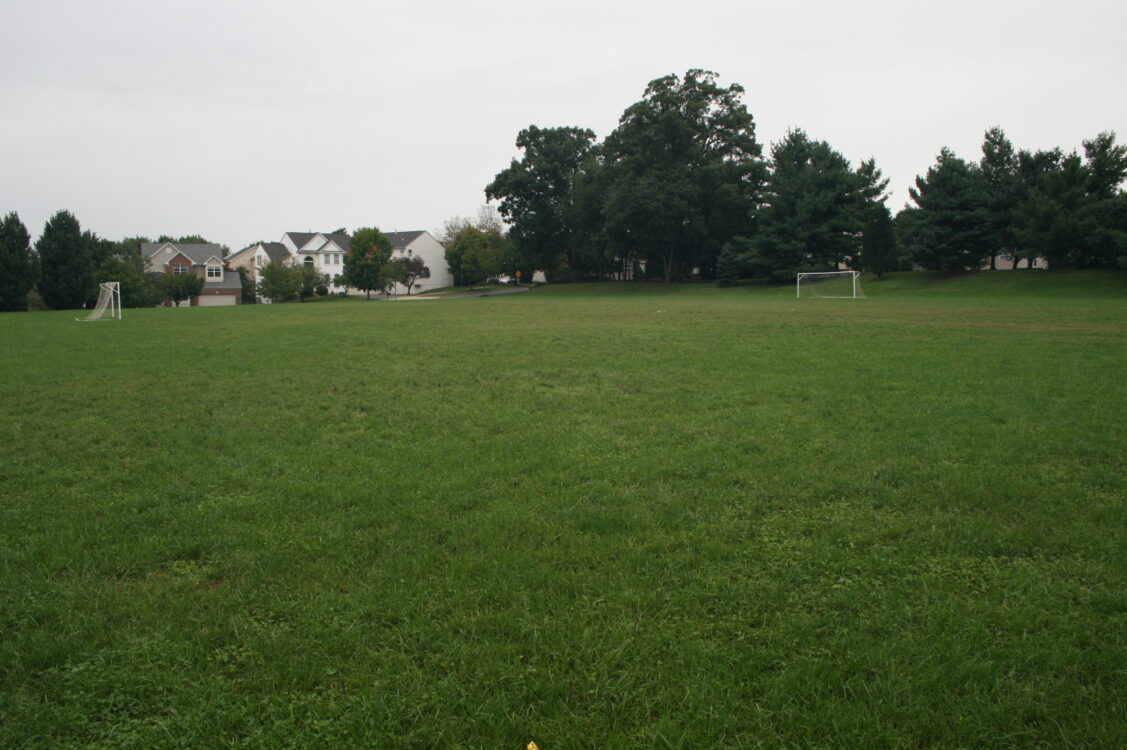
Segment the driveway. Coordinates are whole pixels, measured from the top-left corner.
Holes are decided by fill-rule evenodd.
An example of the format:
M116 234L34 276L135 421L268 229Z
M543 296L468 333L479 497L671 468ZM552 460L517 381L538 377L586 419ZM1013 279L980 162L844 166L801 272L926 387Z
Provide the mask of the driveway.
M532 287L518 286L501 288L487 289L475 292L434 296L420 295L411 296L403 295L396 297L388 297L386 301L444 300L449 299L460 299L478 297L498 296L528 292Z

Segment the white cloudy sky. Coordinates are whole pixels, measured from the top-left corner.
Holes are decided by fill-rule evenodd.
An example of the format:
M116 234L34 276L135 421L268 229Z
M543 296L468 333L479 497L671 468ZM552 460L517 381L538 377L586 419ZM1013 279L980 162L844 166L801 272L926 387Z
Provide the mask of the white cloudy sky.
M525 126L584 125L604 138L651 79L697 67L717 71L722 83L741 83L763 144L779 140L789 127L801 127L856 162L872 156L891 180L889 207L902 207L914 176L925 171L943 145L976 160L984 129L1000 124L1019 148L1073 147L1105 129L1127 140L1127 1L1107 0L912 3L905 0L784 2L550 1L479 0L475 2L323 0L0 0L0 213L16 210L34 238L53 212L64 207L102 237L196 233L236 249L258 239L277 240L285 232L377 225L386 231L440 228L448 216L473 214L484 201L483 187L515 156L515 134Z

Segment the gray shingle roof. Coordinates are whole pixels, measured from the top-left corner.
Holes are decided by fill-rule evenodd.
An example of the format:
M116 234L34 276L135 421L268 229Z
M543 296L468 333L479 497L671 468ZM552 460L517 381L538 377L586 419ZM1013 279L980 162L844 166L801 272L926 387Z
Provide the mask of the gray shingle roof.
M202 288L205 290L212 289L222 289L226 290L235 289L241 290L241 281L238 272L226 272L223 279L217 282L211 281L205 282Z
M347 252L350 246L351 236L342 232L337 234L325 235L329 240L334 242L345 251Z
M196 265L203 265L211 256L222 260L223 256L222 246L214 243L168 243L142 243L141 248L142 255L146 258L150 258L162 247L170 245L190 259Z
M284 260L290 258L290 253L286 247L280 242L273 242L271 243L262 243L262 247L271 261Z
M286 232L295 245L299 252L308 241L318 234L314 232L307 233L303 232Z
M391 242L393 249L401 249L406 247L417 238L424 233L423 229L418 231L412 231L384 233Z

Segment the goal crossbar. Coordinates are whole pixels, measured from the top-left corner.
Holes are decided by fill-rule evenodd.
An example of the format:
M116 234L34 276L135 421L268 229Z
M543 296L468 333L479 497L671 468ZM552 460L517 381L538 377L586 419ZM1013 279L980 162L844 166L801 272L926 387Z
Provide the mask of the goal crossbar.
M845 271L817 272L801 272L797 274L796 285L796 297L800 298L805 296L809 297L838 299L843 298L865 298L860 286L860 272L849 270Z
M107 282L99 284L99 295L96 305L85 318L75 318L81 322L85 322L115 319L121 320L122 316L120 288L120 282Z

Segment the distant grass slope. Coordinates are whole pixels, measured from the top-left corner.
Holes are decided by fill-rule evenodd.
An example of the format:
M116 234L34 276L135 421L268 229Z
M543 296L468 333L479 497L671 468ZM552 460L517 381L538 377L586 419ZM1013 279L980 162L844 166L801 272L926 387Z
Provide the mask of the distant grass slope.
M865 293L874 296L897 295L947 295L977 297L986 296L1027 297L1032 296L1088 298L1127 298L1127 271L1050 271L1021 269L1016 271L983 271L970 273L906 272L888 274L880 280L866 275L863 280Z
M541 748L1110 748L1127 746L1127 471L1127 305L1120 276L1004 273L943 280L912 274L868 284L868 300L797 300L781 287L647 284L550 286L506 298L125 311L122 322L77 324L72 313L0 314L0 748L244 747L519 748L534 739Z
M1017 271L945 272L897 272L886 274L879 279L870 274L864 274L861 281L863 293L868 297L897 297L910 299L923 295L939 297L993 297L1013 299L1031 297L1062 297L1092 299L1111 298L1127 299L1127 271L1089 270L1050 271L1021 269ZM713 282L696 282L685 284L667 284L656 282L612 282L544 286L541 291L553 295L605 296L671 295L700 294L709 289L718 291ZM781 298L796 296L794 284L770 284L757 280L745 280L734 288L742 292Z

